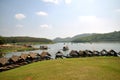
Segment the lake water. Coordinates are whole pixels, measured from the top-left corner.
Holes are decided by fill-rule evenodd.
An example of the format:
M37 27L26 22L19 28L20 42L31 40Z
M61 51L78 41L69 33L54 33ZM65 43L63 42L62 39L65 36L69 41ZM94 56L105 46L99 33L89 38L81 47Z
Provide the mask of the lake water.
M47 50L37 50L31 51L17 52L12 52L5 55L5 57L9 57L8 58L12 56L12 55L16 55L20 56L22 52L23 53L36 52L40 54L42 51L48 51L52 56L53 59L55 57L55 53L58 51L61 51L65 54L64 55L70 54L68 53L72 50L78 50L76 51L83 50L87 50L85 49L90 50L96 50L100 51L104 49L108 50L112 49L116 51L116 52L120 52L120 43L118 42L114 42L116 43L62 43L48 44L41 44L44 45L48 46L49 49ZM64 45L65 47L65 45L69 47L69 50L67 51L62 51L62 49ZM33 45L33 47L39 48L41 45Z

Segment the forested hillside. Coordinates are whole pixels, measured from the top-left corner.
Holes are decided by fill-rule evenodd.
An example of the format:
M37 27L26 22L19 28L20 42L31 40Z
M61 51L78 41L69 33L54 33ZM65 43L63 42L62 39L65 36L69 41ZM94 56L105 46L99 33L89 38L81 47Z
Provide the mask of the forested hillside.
M53 41L49 39L46 39L46 38L34 38L34 37L1 37L1 41L3 41L2 43L4 42L4 43L18 43L18 42L40 42L40 43L49 43ZM4 41L3 40L4 40Z
M53 40L55 42L98 42L105 41L103 42L112 41L118 41L119 43L120 39L120 31L115 31L115 32L100 34L82 34L75 36L71 38L70 37L66 38L57 38ZM53 41L52 40L44 38L40 38L28 37L4 37L0 36L0 44L7 43L11 43L26 42L35 42L46 43L50 43Z
M83 37L78 38L72 41L73 42L95 42L108 41L120 41L120 31L116 31L114 32L102 34L95 34L91 36Z
M54 39L53 41L56 42L70 42L74 40L82 37L85 37L90 36L95 34L78 34L80 35L76 35L72 37L63 38L59 38L59 37Z

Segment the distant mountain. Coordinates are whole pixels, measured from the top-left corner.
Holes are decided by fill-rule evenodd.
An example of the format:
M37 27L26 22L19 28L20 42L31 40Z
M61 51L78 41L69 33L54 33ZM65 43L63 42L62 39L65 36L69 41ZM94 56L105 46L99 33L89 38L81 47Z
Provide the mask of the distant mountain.
M114 32L102 34L96 34L89 36L84 37L80 37L76 39L72 40L72 42L102 42L115 41L119 41L120 43L120 31L116 31Z
M108 41L120 41L120 31L115 31L113 32L101 34L96 33L88 34L90 33L86 34L80 34L73 37L62 38L58 38L60 37L54 39L53 41L56 42L98 42L105 41L103 42Z
M6 43L11 43L24 42L37 42L44 43L48 43L52 42L52 40L44 38L39 38L31 37L27 37L21 36L23 37L3 37Z
M58 37L54 39L53 42L71 42L72 41L71 37L63 38Z
M80 34L73 37L72 36L72 41L79 38L83 37L87 37L90 36L95 35L95 33L89 34L91 33L87 33L85 34Z
M85 37L93 35L94 34L80 34L72 37L62 38L58 37L53 40L55 42L70 42L76 39L83 37Z

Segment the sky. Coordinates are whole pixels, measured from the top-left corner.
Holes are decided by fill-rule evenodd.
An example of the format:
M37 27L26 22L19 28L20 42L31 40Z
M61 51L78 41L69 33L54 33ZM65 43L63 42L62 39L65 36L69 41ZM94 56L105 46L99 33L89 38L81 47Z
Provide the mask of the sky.
M0 0L0 35L3 36L26 36L44 38L53 39L57 37L61 37L63 38L68 37L72 37L78 34L89 33L106 33L116 31L120 31L120 0Z

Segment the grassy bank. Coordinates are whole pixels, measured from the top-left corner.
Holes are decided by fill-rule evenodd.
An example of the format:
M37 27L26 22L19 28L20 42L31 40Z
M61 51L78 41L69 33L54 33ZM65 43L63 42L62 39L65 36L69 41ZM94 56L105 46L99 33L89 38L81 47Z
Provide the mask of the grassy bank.
M43 45L41 44L55 44L52 42L45 42L47 43L43 42L25 42L27 43L23 42L18 42L20 43L14 43L16 44L11 43L7 44L11 46L8 46L1 47L3 45L0 45L0 53L1 52L6 53L11 52L24 51L37 50L39 48L28 47L22 46L25 44L29 44L34 45L39 44ZM5 43L5 45L6 45L6 44Z
M54 44L54 42L18 42L14 44L20 44L21 45L26 44L30 44L34 45L39 44Z
M64 59L53 60L37 62L27 65L11 70L3 72L0 73L0 79L3 80L119 80L120 78L120 58L118 57L93 57L89 58L82 58Z
M33 48L23 47L8 47L6 48L1 48L0 51L1 52L5 53L12 52L24 51L37 50L37 48Z
M29 47L28 47L20 45L14 45L8 44L10 45L1 46L0 48L0 52L5 53L12 52L23 51L36 50L39 48Z

